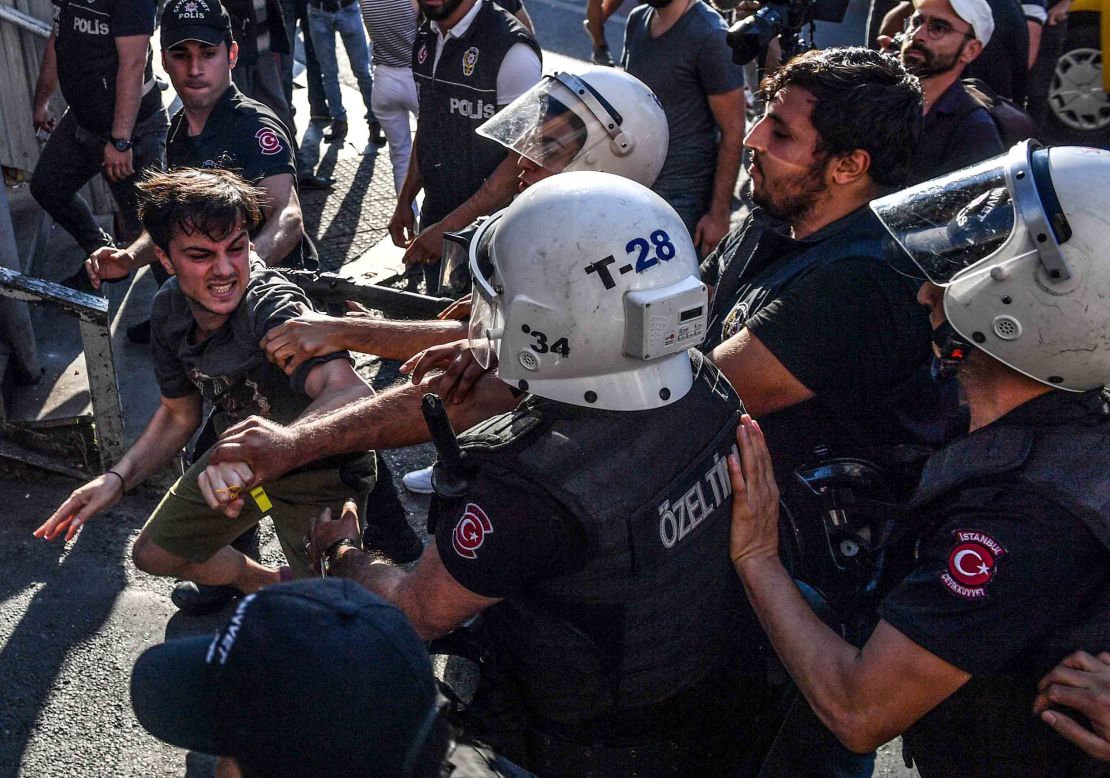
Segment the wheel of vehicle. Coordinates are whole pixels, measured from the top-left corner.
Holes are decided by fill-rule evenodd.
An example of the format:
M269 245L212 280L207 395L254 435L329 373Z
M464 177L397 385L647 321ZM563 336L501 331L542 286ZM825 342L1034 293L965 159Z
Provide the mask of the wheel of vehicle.
M1048 97L1051 120L1067 141L1103 145L1110 141L1110 95L1104 89L1102 79L1102 53L1100 49L1098 19L1097 14L1079 13L1069 18L1069 30L1064 52L1057 61Z

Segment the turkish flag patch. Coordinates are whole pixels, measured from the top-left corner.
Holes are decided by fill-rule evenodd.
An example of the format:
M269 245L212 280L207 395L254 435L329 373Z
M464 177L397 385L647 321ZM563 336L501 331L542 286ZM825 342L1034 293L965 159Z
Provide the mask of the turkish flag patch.
M994 578L998 560L1008 552L989 535L978 531L961 529L953 531L954 544L948 556L946 571L941 574L940 578L947 590L954 595L963 599L974 600L985 599L987 595L986 586Z
M473 503L468 503L452 534L452 544L457 554L468 559L476 559L478 550L483 543L486 535L493 533L492 525L487 515L481 507Z
M263 155L272 155L280 153L283 149L282 143L273 129L269 128L262 128L256 133L255 137L259 144L260 150Z

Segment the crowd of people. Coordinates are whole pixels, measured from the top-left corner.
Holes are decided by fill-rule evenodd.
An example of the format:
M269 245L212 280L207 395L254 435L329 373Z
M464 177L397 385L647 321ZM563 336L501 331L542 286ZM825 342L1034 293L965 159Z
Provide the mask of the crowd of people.
M189 468L166 493L133 543L132 562L145 573L177 579L173 601L190 614L238 603L219 634L151 647L134 666L131 693L137 719L158 739L219 756L218 776L870 776L876 747L897 736L922 776L1096 776L1110 773L1110 266L1098 258L1110 232L1110 152L1014 141L1021 128L982 98L982 84L1019 114L1042 25L1063 12L1013 0L918 0L872 9L871 47L829 48L767 63L760 84L745 84L721 12L701 0L650 0L630 11L618 68L602 28L617 3L587 3L593 66L544 75L539 31L519 0L321 0L220 5L219 0L169 0L158 23L162 63L183 108L167 119L153 70L154 0L61 0L35 98L35 124L52 130L31 190L89 256L68 284L95 289L150 264L160 285L147 322L127 335L148 343L161 402L134 445L103 474L75 490L34 534L68 540L193 443ZM323 315L282 270L318 266L297 191L334 186L301 160L290 97L297 21L305 37L311 118L337 143L349 133L334 51L339 32L363 100L372 143L388 143L397 201L387 229L429 292L459 298L435 321L390 320L352 305L348 316ZM410 525L379 451L434 440L439 459L403 483L431 495L426 544ZM76 192L99 169L112 184L121 215L115 237L102 231ZM476 660L477 690L466 702L432 676L429 650ZM376 393L351 366L352 350L398 361L411 380ZM257 556L257 524L272 519L287 565L265 566ZM55 127L45 103L59 85L70 107ZM745 216L734 219L736 182L746 156Z

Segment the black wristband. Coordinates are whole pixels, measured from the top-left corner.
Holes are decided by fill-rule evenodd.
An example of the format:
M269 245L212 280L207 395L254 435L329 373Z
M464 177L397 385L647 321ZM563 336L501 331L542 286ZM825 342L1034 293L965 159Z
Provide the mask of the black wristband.
M344 537L335 541L323 554L320 561L321 573L323 577L328 577L331 569L337 561L336 556L341 549L345 547L361 549L361 543L356 539L348 537Z
M115 476L120 479L121 485L121 490L126 494L127 490L126 485L126 481L123 476L113 469L105 470L105 475L110 474Z

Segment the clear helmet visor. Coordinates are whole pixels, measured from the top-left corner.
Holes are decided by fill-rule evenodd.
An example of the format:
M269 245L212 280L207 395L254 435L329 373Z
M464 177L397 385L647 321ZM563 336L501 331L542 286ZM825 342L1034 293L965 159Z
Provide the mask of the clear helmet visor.
M956 275L994 253L1012 235L1017 220L1013 198L1006 179L1006 157L1002 156L936 179L931 180L873 201L871 208L899 245L909 256L929 281L942 286L951 282Z
M469 344L474 358L483 369L487 369L493 364L504 330L503 295L496 278L497 274L489 249L495 225L500 219L501 213L493 215L481 225L470 242L469 251L469 266L473 281L472 304L468 330Z
M596 144L610 141L610 134L605 130L589 105L577 96L564 82L580 81L567 73L546 77L479 127L477 133L497 142L553 174L563 171ZM596 96L590 91L586 98L592 103L600 104ZM605 116L611 125L620 120ZM595 109L608 114L602 106Z

